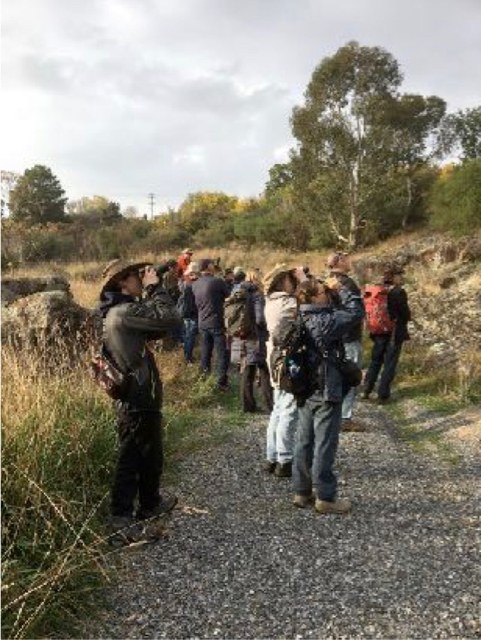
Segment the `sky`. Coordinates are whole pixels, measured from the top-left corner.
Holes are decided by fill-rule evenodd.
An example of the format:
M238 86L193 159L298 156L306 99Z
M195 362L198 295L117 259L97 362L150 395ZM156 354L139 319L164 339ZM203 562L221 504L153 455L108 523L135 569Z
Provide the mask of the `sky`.
M286 159L289 148L295 144L288 121L294 105L302 103L305 87L319 62L352 39L365 46L382 46L397 58L405 78L402 91L438 95L447 101L449 111L481 104L481 0L2 0L2 43L0 169L21 172L37 163L50 166L71 199L98 194L145 213L149 210L147 193L155 193L155 212L177 205L191 192L202 190L223 191L243 197L256 196L263 190L271 166Z

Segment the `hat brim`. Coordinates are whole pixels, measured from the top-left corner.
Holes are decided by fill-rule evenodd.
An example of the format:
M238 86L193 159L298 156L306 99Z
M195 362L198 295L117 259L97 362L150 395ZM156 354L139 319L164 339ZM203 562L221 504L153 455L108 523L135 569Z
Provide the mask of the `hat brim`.
M110 290L117 285L119 281L126 277L130 272L137 272L149 265L152 265L152 262L141 262L128 265L112 276L103 284L101 291L101 295L105 292Z

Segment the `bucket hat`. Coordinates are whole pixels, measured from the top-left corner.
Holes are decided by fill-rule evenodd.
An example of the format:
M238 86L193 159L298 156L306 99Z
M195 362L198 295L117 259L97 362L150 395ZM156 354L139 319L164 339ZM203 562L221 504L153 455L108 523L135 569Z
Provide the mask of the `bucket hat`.
M116 290L120 281L126 277L130 272L138 272L151 263L145 262L131 263L125 260L119 259L114 259L106 265L102 273L102 285L101 294L107 291Z

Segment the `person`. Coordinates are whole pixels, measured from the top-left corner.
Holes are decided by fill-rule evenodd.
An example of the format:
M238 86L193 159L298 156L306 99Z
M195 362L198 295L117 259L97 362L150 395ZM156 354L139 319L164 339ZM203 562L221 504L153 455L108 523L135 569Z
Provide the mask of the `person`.
M267 356L266 345L268 335L265 314L265 299L262 292L262 285L256 272L251 271L246 274L245 280L241 285L241 290L245 290L247 294L247 300L246 304L251 305L251 310L253 317L253 331L252 335L241 341L241 397L243 411L253 413L257 411L256 401L254 395L254 381L258 372L260 386L267 411L271 413L273 406L273 394L266 360Z
M177 261L173 258L168 260L161 266L159 270L163 275L163 286L174 302L176 304L180 296L179 280L177 270Z
M407 325L411 319L411 315L406 290L402 287L404 270L396 265L386 268L383 277L383 285L388 288L387 305L389 316L394 324L393 330L382 334L369 334L373 344L370 364L365 377L363 393L363 397L367 400L374 389L378 376L382 369L378 390L378 402L383 403L388 401L391 395L391 385L394 379L403 343L410 339Z
M201 369L204 374L209 374L211 370L212 356L215 349L217 364L217 378L218 388L223 391L228 390L228 368L229 364L224 324L224 302L229 293L226 283L221 279L214 276L214 262L210 259L205 259L200 262L201 277L191 284L199 314L199 328L201 344Z
M184 280L180 283L181 294L177 304L177 308L183 320L184 329L183 336L184 355L187 365L193 365L193 353L198 332L198 312L192 288L192 284L199 278L199 264L196 262L190 262L184 273Z
M293 466L294 506L302 508L307 507L315 498L314 509L320 513L347 513L351 507L350 500L337 498L337 480L333 468L337 450L342 413L343 381L341 373L336 365L336 360L343 355L343 336L358 322L363 318L364 311L361 297L346 286L342 296L342 306L333 303L333 293L344 287L336 277L323 282L311 279L301 286L298 293L300 317L306 331L306 344L309 369L312 373L311 383L314 391L300 407Z
M104 282L100 295L99 311L103 319L103 339L105 349L121 371L129 378L124 397L116 402L117 429L119 440L119 453L114 478L111 497L111 528L114 535L118 534L126 543L134 522L134 501L138 496L138 508L135 515L136 520L143 520L157 516L171 510L177 502L176 496L160 496L159 485L163 464L162 429L162 384L153 354L148 347L148 342L163 337L181 324L173 302L161 284L154 268L145 264L129 264L115 259L104 269ZM143 291L146 297L142 299Z
M229 291L229 296L232 292L232 290L234 283L234 276L233 269L227 267L224 271L224 281L225 281Z
M182 280L188 267L192 260L193 252L192 248L185 248L180 255L177 260L177 275L178 279Z
M239 290L242 284L246 278L246 274L244 268L240 266L236 266L233 270L233 284L231 290L231 294L232 294Z
M351 270L351 261L348 253L338 252L330 254L327 260L327 267L329 271L329 277L334 277L339 281L340 289L341 303L344 296L350 291L361 298L361 292L359 287L352 277L348 275ZM351 325L348 331L343 337L343 341L346 359L352 361L360 368L362 368L362 343L363 321L361 319ZM365 427L360 423L352 419L355 402L357 394L357 387L351 387L344 398L342 406L342 431L364 431Z
M279 477L291 477L295 430L297 425L298 411L296 399L292 394L280 389L279 382L276 378L274 363L279 358L279 345L283 337L295 322L297 317L297 302L295 294L298 283L294 270L290 270L284 264L279 264L264 277L264 285L266 293L265 316L269 338L267 344L267 360L274 393L273 408L268 425L266 439L266 455L265 470Z

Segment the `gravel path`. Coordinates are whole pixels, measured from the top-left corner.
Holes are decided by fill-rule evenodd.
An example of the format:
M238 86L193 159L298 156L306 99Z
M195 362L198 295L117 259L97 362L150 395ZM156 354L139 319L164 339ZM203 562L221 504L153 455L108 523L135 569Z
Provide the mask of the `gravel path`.
M338 460L342 494L353 498L354 508L349 516L318 516L311 510L298 510L291 506L290 482L263 475L258 466L263 457L266 420L262 418L232 436L227 444L186 460L178 493L184 507L173 513L169 536L141 550L123 552L127 575L124 581L109 594L109 607L91 635L104 638L432 638L481 637L481 559L479 461L468 459L455 466L439 459L418 454L394 437L383 411L360 404L360 417L370 426L366 433L342 434Z

